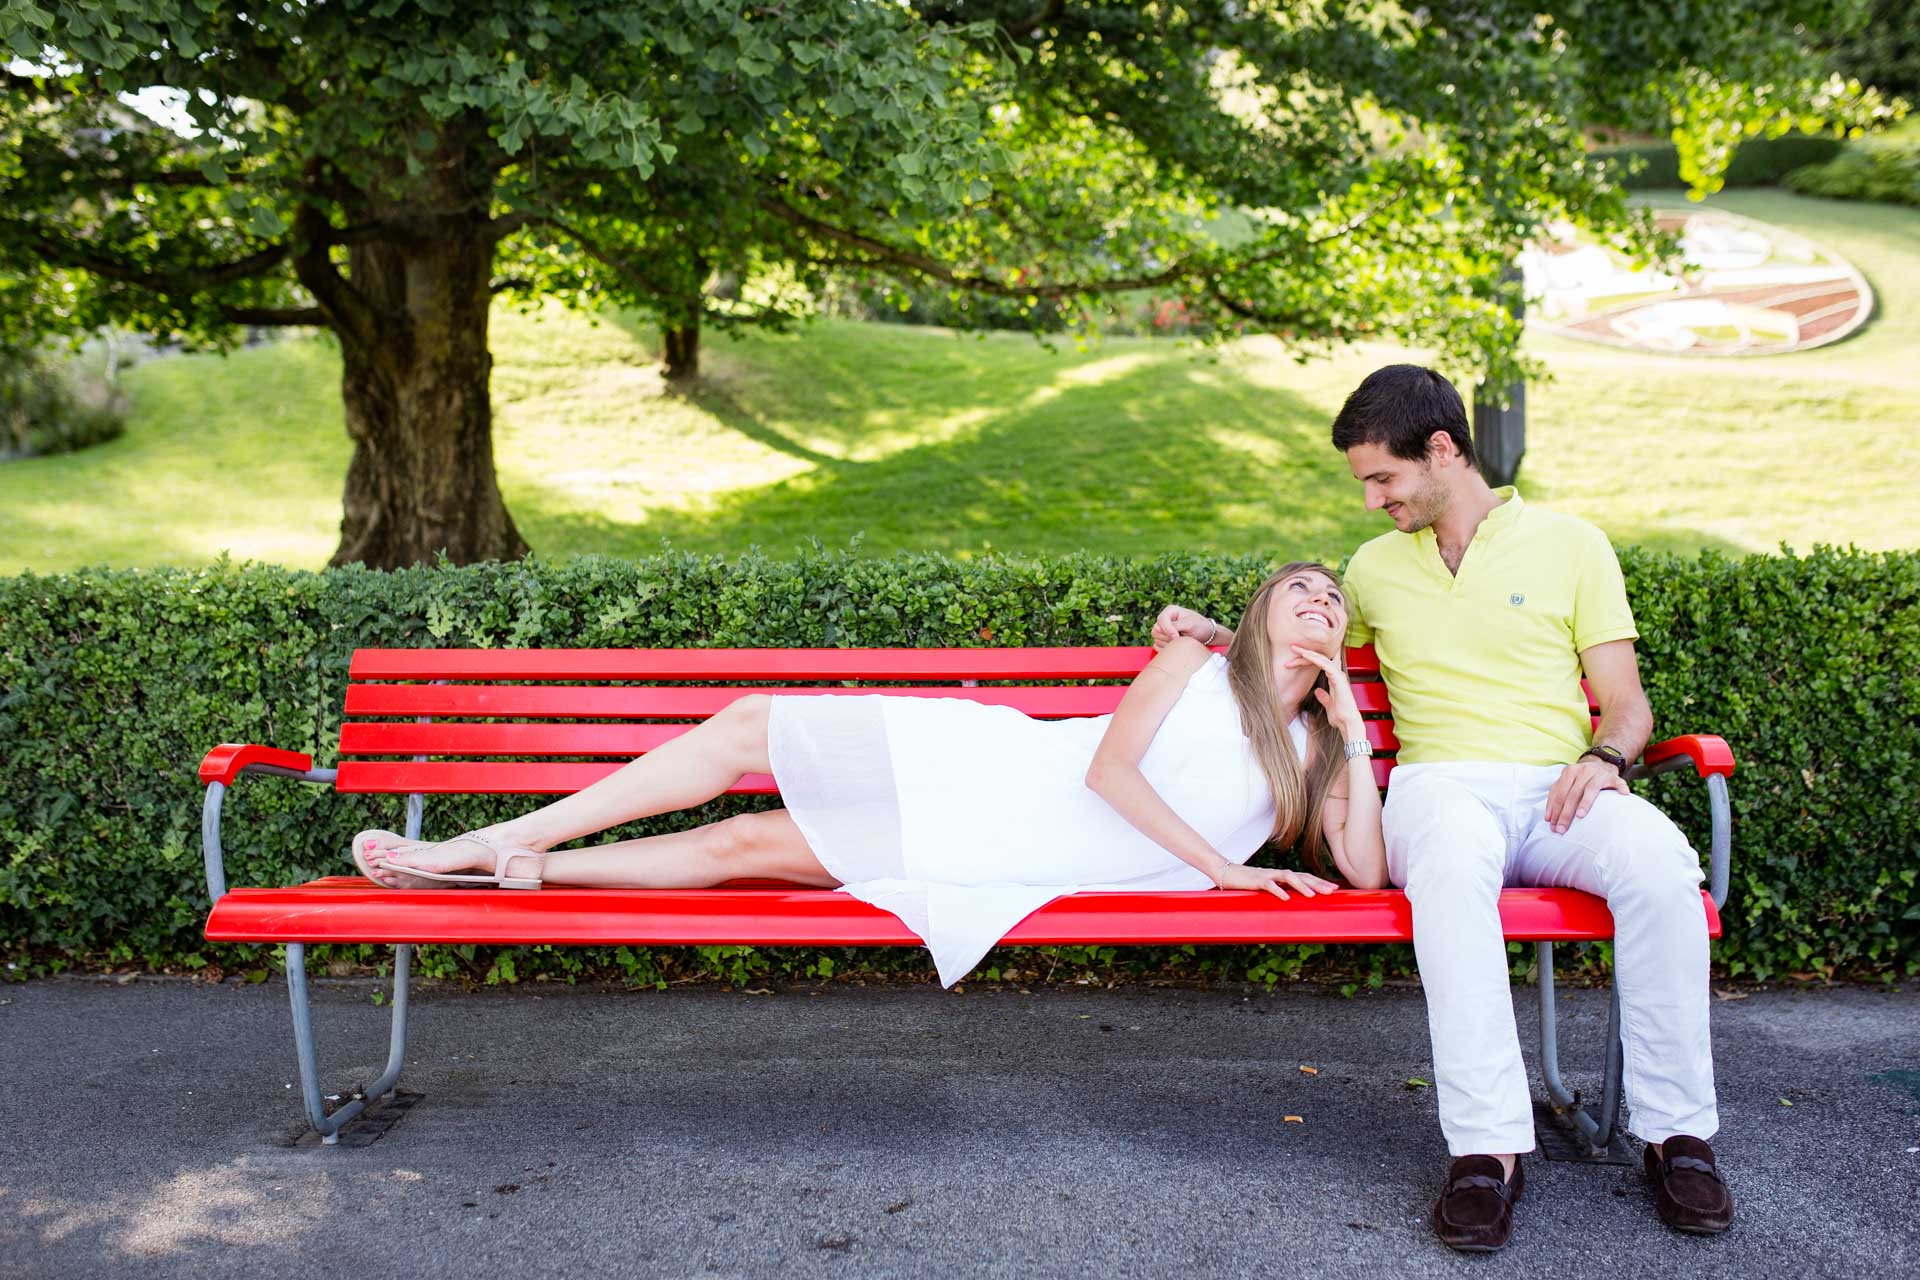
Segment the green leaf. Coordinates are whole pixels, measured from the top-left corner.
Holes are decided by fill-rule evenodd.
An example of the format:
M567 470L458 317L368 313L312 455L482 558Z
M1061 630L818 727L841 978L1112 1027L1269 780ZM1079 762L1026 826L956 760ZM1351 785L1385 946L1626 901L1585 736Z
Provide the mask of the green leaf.
M249 207L247 228L250 234L263 238L275 238L283 234L287 228L279 213L270 206L256 204Z

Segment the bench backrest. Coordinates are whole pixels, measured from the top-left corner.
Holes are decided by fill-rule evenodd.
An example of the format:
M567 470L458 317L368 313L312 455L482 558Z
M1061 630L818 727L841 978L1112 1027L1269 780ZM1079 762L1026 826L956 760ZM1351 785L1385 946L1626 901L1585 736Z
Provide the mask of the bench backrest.
M747 692L827 696L879 692L907 696L962 697L1049 718L1101 715L1114 710L1127 684L1153 656L1146 647L997 649L357 650L352 659L340 745L338 790L359 793L569 794L678 735ZM1374 651L1370 646L1348 650L1348 668L1375 752L1374 777L1385 787L1399 746ZM743 777L733 793L764 794L776 790L770 777Z

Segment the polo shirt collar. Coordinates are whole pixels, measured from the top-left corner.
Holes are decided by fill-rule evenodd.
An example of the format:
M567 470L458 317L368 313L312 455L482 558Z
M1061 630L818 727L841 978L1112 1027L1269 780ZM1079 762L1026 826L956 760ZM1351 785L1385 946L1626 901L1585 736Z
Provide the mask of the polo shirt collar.
M1515 486L1509 485L1493 489L1494 494L1502 503L1489 511L1476 535L1497 535L1511 529L1519 519L1524 503Z
M1520 517L1524 504L1516 486L1510 485L1492 489L1493 494L1502 501L1490 510L1473 536L1473 543L1498 537L1514 527ZM1430 545L1437 545L1437 537L1431 525L1415 532L1415 539Z

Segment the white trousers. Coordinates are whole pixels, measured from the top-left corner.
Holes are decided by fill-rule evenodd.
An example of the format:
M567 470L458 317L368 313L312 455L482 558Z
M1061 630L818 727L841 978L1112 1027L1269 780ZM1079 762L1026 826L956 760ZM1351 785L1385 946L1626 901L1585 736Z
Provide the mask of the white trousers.
M1677 826L1637 796L1602 791L1587 814L1556 835L1543 819L1547 794L1562 768L1485 763L1402 764L1393 771L1383 816L1389 875L1410 897L1418 968L1426 994L1440 1121L1452 1155L1521 1153L1535 1146L1531 1099L1514 1018L1506 947L1496 905L1502 885L1570 887L1605 897L1615 919L1615 978L1620 1000L1629 1131L1651 1143L1679 1134L1709 1139L1718 1128L1709 1032L1708 939L1698 858Z

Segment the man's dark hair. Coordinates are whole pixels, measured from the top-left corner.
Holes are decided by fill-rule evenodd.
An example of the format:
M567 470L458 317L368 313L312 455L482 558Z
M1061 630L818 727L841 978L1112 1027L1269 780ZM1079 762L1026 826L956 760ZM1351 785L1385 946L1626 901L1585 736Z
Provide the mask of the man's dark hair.
M1369 375L1346 399L1332 426L1332 444L1343 452L1359 444L1383 445L1395 458L1424 460L1432 433L1445 432L1452 440L1469 466L1477 467L1466 409L1459 393L1447 379L1431 369L1410 363L1385 366Z

